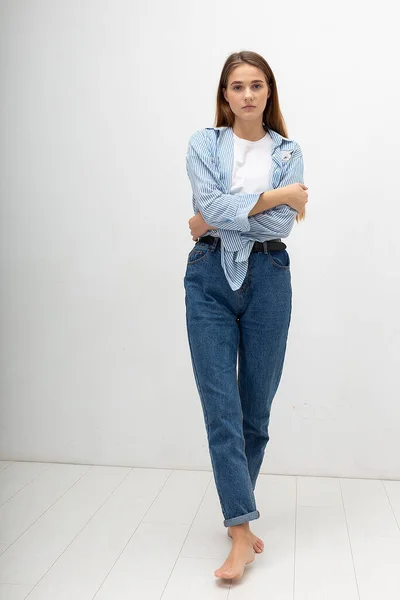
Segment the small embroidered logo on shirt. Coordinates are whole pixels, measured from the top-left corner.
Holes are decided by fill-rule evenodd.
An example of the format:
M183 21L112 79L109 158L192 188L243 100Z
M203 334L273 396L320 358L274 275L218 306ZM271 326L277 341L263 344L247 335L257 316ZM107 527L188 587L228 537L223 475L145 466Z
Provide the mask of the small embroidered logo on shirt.
M293 150L289 151L281 151L281 156L282 162L287 162L291 157Z

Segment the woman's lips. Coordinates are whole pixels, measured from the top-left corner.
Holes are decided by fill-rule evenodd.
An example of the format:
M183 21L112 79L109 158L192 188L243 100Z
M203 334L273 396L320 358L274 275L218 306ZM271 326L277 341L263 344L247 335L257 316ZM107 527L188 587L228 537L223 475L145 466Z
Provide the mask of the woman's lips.
M249 110L255 108L254 106L247 106L243 107L245 110Z

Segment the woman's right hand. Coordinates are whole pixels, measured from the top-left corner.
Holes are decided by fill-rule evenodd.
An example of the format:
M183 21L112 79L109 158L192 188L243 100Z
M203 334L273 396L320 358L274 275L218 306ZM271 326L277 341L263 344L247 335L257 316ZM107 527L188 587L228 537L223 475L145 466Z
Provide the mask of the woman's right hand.
M308 192L304 191L308 189L308 187L301 183L295 183L284 187L286 194L286 203L298 212L300 213L304 208L306 203L308 202Z

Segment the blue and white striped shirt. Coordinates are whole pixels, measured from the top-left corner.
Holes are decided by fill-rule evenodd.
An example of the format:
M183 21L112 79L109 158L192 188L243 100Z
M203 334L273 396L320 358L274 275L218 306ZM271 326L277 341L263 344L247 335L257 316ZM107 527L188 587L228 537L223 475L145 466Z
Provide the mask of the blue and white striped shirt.
M192 134L189 140L186 157L186 169L193 190L192 201L194 213L200 211L206 223L219 229L209 231L204 234L221 237L221 264L232 291L240 288L247 273L249 256L254 242L288 237L294 224L297 212L286 203L252 216L247 216L258 200L261 193L242 193L230 194L234 154L233 127L207 127ZM302 150L297 142L267 128L273 142L271 150L272 163L270 189L281 187L297 182L304 183Z

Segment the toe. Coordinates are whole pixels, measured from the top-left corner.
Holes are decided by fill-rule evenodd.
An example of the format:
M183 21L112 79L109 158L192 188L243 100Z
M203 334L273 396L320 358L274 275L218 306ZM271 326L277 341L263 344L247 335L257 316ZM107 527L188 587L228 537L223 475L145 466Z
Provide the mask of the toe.
M217 571L214 573L217 577L222 578L226 578L230 576L224 571Z
M232 577L232 572L230 571L224 571L223 573L222 571L222 576L227 579L233 578Z

